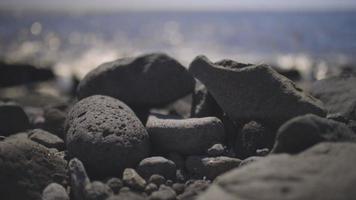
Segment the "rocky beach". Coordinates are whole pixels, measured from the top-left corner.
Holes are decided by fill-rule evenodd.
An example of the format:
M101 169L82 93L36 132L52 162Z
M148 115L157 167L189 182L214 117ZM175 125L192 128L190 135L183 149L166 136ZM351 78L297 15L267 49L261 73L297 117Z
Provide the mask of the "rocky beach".
M0 62L0 199L9 200L208 200L218 199L225 200L298 200L302 199L325 200L351 200L355 198L356 173L354 169L356 162L356 75L351 68L320 80L304 80L298 71L284 70L265 64L243 63L233 59L213 60L199 54L186 66L167 54L161 53L151 53L104 62L89 72L80 80L74 77L72 87L66 92L60 91L55 73L49 68L40 68L29 65L12 65Z

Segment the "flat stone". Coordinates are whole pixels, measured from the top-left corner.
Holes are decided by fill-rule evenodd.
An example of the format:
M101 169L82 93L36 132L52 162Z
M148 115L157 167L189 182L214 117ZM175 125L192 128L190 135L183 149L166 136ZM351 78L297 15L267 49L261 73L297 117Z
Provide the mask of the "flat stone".
M53 134L43 130L39 129L35 129L30 131L29 132L29 139L40 144L45 146L48 148L55 148L61 151L65 149L65 145L63 140L57 136Z
M153 157L149 157L142 160L139 164L137 168L138 173L143 177L147 179L152 175L155 174L159 174L169 179L175 179L176 171L176 166L174 162L163 157L159 156L155 156Z
M197 118L183 119L165 119L161 117L151 115L147 123L146 127L151 139L152 145L158 149L158 151L169 152L176 152L184 155L188 155L201 154L206 152L206 150L214 144L223 142L224 136L224 128L222 122L218 118L214 117ZM200 139L204 137L204 140Z
M286 199L291 200L307 199L320 200L349 199L353 199L356 194L354 187L356 180L356 172L354 169L356 162L356 157L354 153L356 150L356 144L352 143L321 143L297 155L293 155L281 154L268 156L255 163L233 170L216 179L211 187L197 199L200 200L226 199L243 200L249 199L272 200L282 200Z
M320 142L328 141L331 142L356 142L356 134L351 131L345 124L331 120L325 119L312 114L307 114L307 115L296 117L288 121L280 127L277 133L276 142L274 147L272 150L273 153L298 153Z
M275 125L279 125L293 117L309 113L313 113L322 116L326 116L321 102L303 91L299 88L290 80L279 74L269 66L263 65L241 65L235 66L216 64L213 63L203 56L197 56L190 65L189 70L192 74L204 84L222 109L226 112L231 119L235 121L246 121L257 120Z
M101 177L108 176L119 176L126 167L133 167L150 153L150 148L149 137L145 128L130 108L120 101L111 97L99 95L95 95L84 99L76 103L69 112L67 117L65 130L67 134L66 142L68 151L71 156L76 157L82 161L86 167L90 175Z

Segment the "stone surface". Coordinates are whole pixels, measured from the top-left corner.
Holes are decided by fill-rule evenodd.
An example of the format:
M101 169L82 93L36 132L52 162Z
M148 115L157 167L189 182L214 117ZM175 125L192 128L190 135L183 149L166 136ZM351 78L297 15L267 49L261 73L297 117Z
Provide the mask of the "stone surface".
M209 156L213 157L222 156L220 155L224 154L225 150L224 146L221 144L215 144L207 150L208 157Z
M174 189L177 195L178 193L178 195L184 192L185 188L185 184L179 183L175 183L172 185L172 189Z
M158 191L153 192L149 197L148 199L151 200L176 200L176 192L170 187L163 185L161 185Z
M62 139L55 135L43 130L39 129L36 129L29 131L29 139L40 144L45 146L48 148L55 148L59 150L60 151L64 150L65 146L64 142Z
M356 77L352 76L338 76L336 77L332 77L325 79L317 81L313 84L310 91L313 95L321 100L324 104L327 110L331 113L338 113L342 115L348 119L356 120Z
M285 77L279 74L270 67L265 65L241 65L235 66L215 64L211 62L204 56L197 56L190 65L189 70L192 74L204 84L222 109L227 113L232 120L237 121L246 121L255 120L269 123L274 125L278 125L296 116L311 113L324 116L325 112L323 108L322 103L313 97L296 87L294 83Z
M145 193L149 195L153 192L158 190L158 189L157 185L153 183L149 183L145 188Z
M45 120L43 125L43 129L48 131L58 136L63 139L65 138L64 127L65 120L66 116L66 112L60 110L60 109L49 107L50 108L45 108L44 111L43 116Z
M186 161L186 167L189 173L191 173L194 177L201 178L205 177L211 180L215 179L215 178L221 174L234 168L238 167L241 161L240 159L227 157L223 156L217 157L209 157L193 156L189 156Z
M252 156L247 158L243 160L242 160L239 166L240 167L247 165L248 165L257 161L263 158L263 157L256 156Z
M331 120L319 117L311 114L307 114L307 115L296 117L288 121L280 127L277 133L276 142L274 147L272 150L273 153L298 153L320 142L326 141L335 142L351 141L356 142L356 135L345 124Z
M149 183L153 183L158 186L163 185L161 184L165 184L166 181L165 177L162 176L157 174L153 174L149 179L148 181Z
M85 200L85 187L90 184L90 181L82 162L76 158L72 159L71 159L68 166L70 177L71 189L75 199L78 200Z
M298 155L291 156L286 154L271 155L247 166L236 169L217 178L212 186L202 195L197 200L231 199L238 200L256 199L263 200L282 200L286 199L291 200L307 199L320 200L354 199L356 193L354 186L356 183L356 172L354 169L356 162L355 150L356 152L356 144L352 143L321 143Z
M45 188L42 194L42 200L69 200L69 197L64 187L56 183L51 183Z
M178 199L183 200L193 200L197 198L197 196L203 192L210 186L211 182L208 180L198 180L194 181L190 182L192 183L187 184L185 191L182 194L178 195ZM218 198L216 199L220 199L222 198Z
M21 106L11 102L1 102L0 100L0 135L5 136L7 136L27 129L30 128L30 125L28 117Z
M198 118L182 119L165 119L161 117L151 115L146 125L153 146L159 150L157 151L170 152L176 152L181 154L190 155L205 153L206 151L211 145L222 142L224 138L224 128L221 121L215 117Z
M97 181L95 181L91 183L86 185L85 188L85 200L105 200L112 195L113 192L112 191L109 186L106 185L101 182Z
M150 178L151 175L155 174L159 174L165 177L166 178L171 179L175 178L176 172L176 166L174 162L163 157L159 156L155 156L153 157L149 157L142 160L139 164L137 168L137 172L143 177L147 179Z
M144 55L134 58L125 58L103 64L98 67L85 76L83 80L80 83L78 89L78 97L81 99L96 94L100 94L114 97L119 99L131 106L148 107L164 105L184 96L193 91L194 87L194 80L184 67L172 58L164 54L157 53Z
M110 179L105 183L109 186L113 192L113 193L118 194L120 190L123 186L123 181L121 179L117 178L112 178Z
M120 194L118 195L112 196L106 199L109 200L145 200L145 198L136 193L128 191L124 191L126 192L120 192Z
M125 185L135 190L142 191L144 191L146 185L146 181L133 169L129 168L126 168L123 173L123 181Z
M120 101L111 97L99 95L95 95L78 101L68 113L65 130L67 134L66 141L68 151L71 156L79 158L84 164L90 175L99 176L120 176L125 167L133 167L150 153L150 149L149 138L145 128L129 107Z
M40 198L44 188L49 184L55 182L61 184L66 184L67 172L66 168L67 162L60 156L58 151L54 149L49 149L39 144L28 139L26 134L19 133L21 134L15 134L0 141L0 199L4 199L21 200L25 199L30 200L36 200Z

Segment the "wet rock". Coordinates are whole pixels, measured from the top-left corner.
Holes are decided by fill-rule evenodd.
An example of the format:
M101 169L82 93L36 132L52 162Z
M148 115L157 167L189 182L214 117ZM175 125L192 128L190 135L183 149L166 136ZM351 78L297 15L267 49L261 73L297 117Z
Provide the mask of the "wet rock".
M132 111L132 110L119 100L107 96L95 95L84 99L75 104L67 116L66 129L67 136L66 141L68 151L70 155L79 158L85 165L90 175L102 177L103 176L111 176L120 175L124 168L135 166L137 163L148 155L150 151L150 147L148 135L144 127Z
M137 168L138 173L143 177L147 179L152 175L155 174L159 174L167 178L175 178L176 172L176 166L174 162L163 157L159 156L154 156L156 157L149 157L142 160L139 164Z
M167 186L163 185L161 185L158 191L153 192L149 197L148 199L151 200L176 200L176 192L171 188Z
M85 200L105 200L110 196L111 196L113 192L112 191L109 186L106 185L98 181L95 181L91 183L86 185L85 188Z
M243 160L242 160L239 166L240 167L247 165L248 165L257 161L263 158L263 157L256 156L252 156L247 158Z
M131 106L150 107L164 105L184 96L193 91L194 87L194 80L182 65L172 58L164 54L157 53L144 55L134 58L125 58L103 64L98 67L85 76L78 86L78 97L81 99L96 94L111 96L119 99Z
M42 200L69 200L69 197L64 187L56 183L51 183L45 188L42 194Z
M146 125L153 146L164 152L176 152L182 154L189 155L205 153L206 151L211 145L222 142L224 137L224 128L221 122L218 118L214 117L199 118L183 119L168 119L160 118L157 116L151 116L148 121ZM200 139L204 137L204 140Z
M290 120L281 126L278 131L276 139L276 143L272 151L274 153L298 153L320 142L326 141L335 142L356 141L356 136L345 124L331 120L319 117L311 114L306 115L297 117Z
M325 79L317 81L312 85L311 89L311 93L316 97L320 99L324 104L329 113L339 113L347 119L351 119L356 120L356 77L350 76L338 76L336 77L332 77Z
M279 74L270 67L265 65L246 65L237 67L231 66L225 66L211 63L205 56L199 56L190 64L189 71L204 84L222 109L226 112L233 121L238 121L255 120L264 122L275 125L279 125L293 117L309 113L313 113L318 115L325 116L325 112L320 101L305 93L300 89L296 87L294 83L285 77Z
M221 144L215 144L207 150L208 157L209 156L214 157L221 156L225 151L225 149L223 145Z
M6 199L21 200L25 199L30 200L35 200L40 199L43 189L49 184L55 182L61 184L66 184L67 174L66 166L67 162L60 156L58 151L54 149L49 149L39 144L28 139L26 134L21 133L10 136L1 141L0 142L0 199Z
M354 169L356 162L356 157L354 153L356 150L356 144L352 143L321 143L300 154L293 156L284 154L272 155L264 158L257 162L251 164L244 167L238 168L217 178L212 186L202 195L197 200L234 199L241 199L280 200L288 199L292 200L303 199L327 200L338 199L353 199L356 194L356 192L353 186L356 181L356 173Z
M159 186L165 183L166 181L165 177L162 176L157 174L153 174L149 179L148 183L149 181L149 183L153 183L158 186Z
M158 189L157 185L153 183L149 183L145 188L145 193L150 194L153 192L158 190Z
M183 200L192 200L196 199L197 196L203 192L210 186L211 182L207 180L196 180L198 181L194 181L187 185L186 188L184 192L178 196L178 199ZM216 198L219 199L221 198Z
M29 120L26 114L23 109L23 108L16 104L11 102L1 102L0 100L0 135L7 136L12 134L15 133L26 130L26 129L30 128L30 125Z
M117 178L112 178L110 179L105 183L109 186L113 192L113 193L118 194L120 190L123 186L123 181L121 179Z
M186 161L186 167L189 173L190 173L194 176L199 178L206 177L211 180L223 173L232 169L238 167L241 161L240 159L227 157L223 156L217 157L209 157L193 156L189 156Z
M30 131L29 132L29 139L40 144L45 146L48 148L55 148L59 150L60 151L64 150L65 147L64 142L61 138L46 131L39 129L35 129Z
M133 169L129 168L126 168L123 173L123 181L125 185L135 190L142 191L144 191L146 185L146 181Z
M82 162L76 158L72 159L71 159L68 166L69 170L71 185L71 189L76 200L85 200L85 187L90 184L90 181Z

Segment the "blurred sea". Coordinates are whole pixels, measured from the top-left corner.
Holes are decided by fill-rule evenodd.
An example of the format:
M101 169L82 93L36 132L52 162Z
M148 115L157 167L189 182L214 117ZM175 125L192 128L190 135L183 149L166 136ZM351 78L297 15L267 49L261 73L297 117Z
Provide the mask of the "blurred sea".
M158 51L167 53L186 65L197 55L204 54L213 60L225 58L231 58L241 62L266 63L280 66L286 68L297 68L307 73L311 70L316 71L317 78L321 78L335 70L337 66L342 66L356 63L356 12L226 12L129 12L107 13L90 13L82 14L39 12L12 12L2 11L0 15L0 59L10 62L26 62L41 66L53 66L58 74L76 73L81 76L91 69L104 62L127 56L134 56L139 54Z

